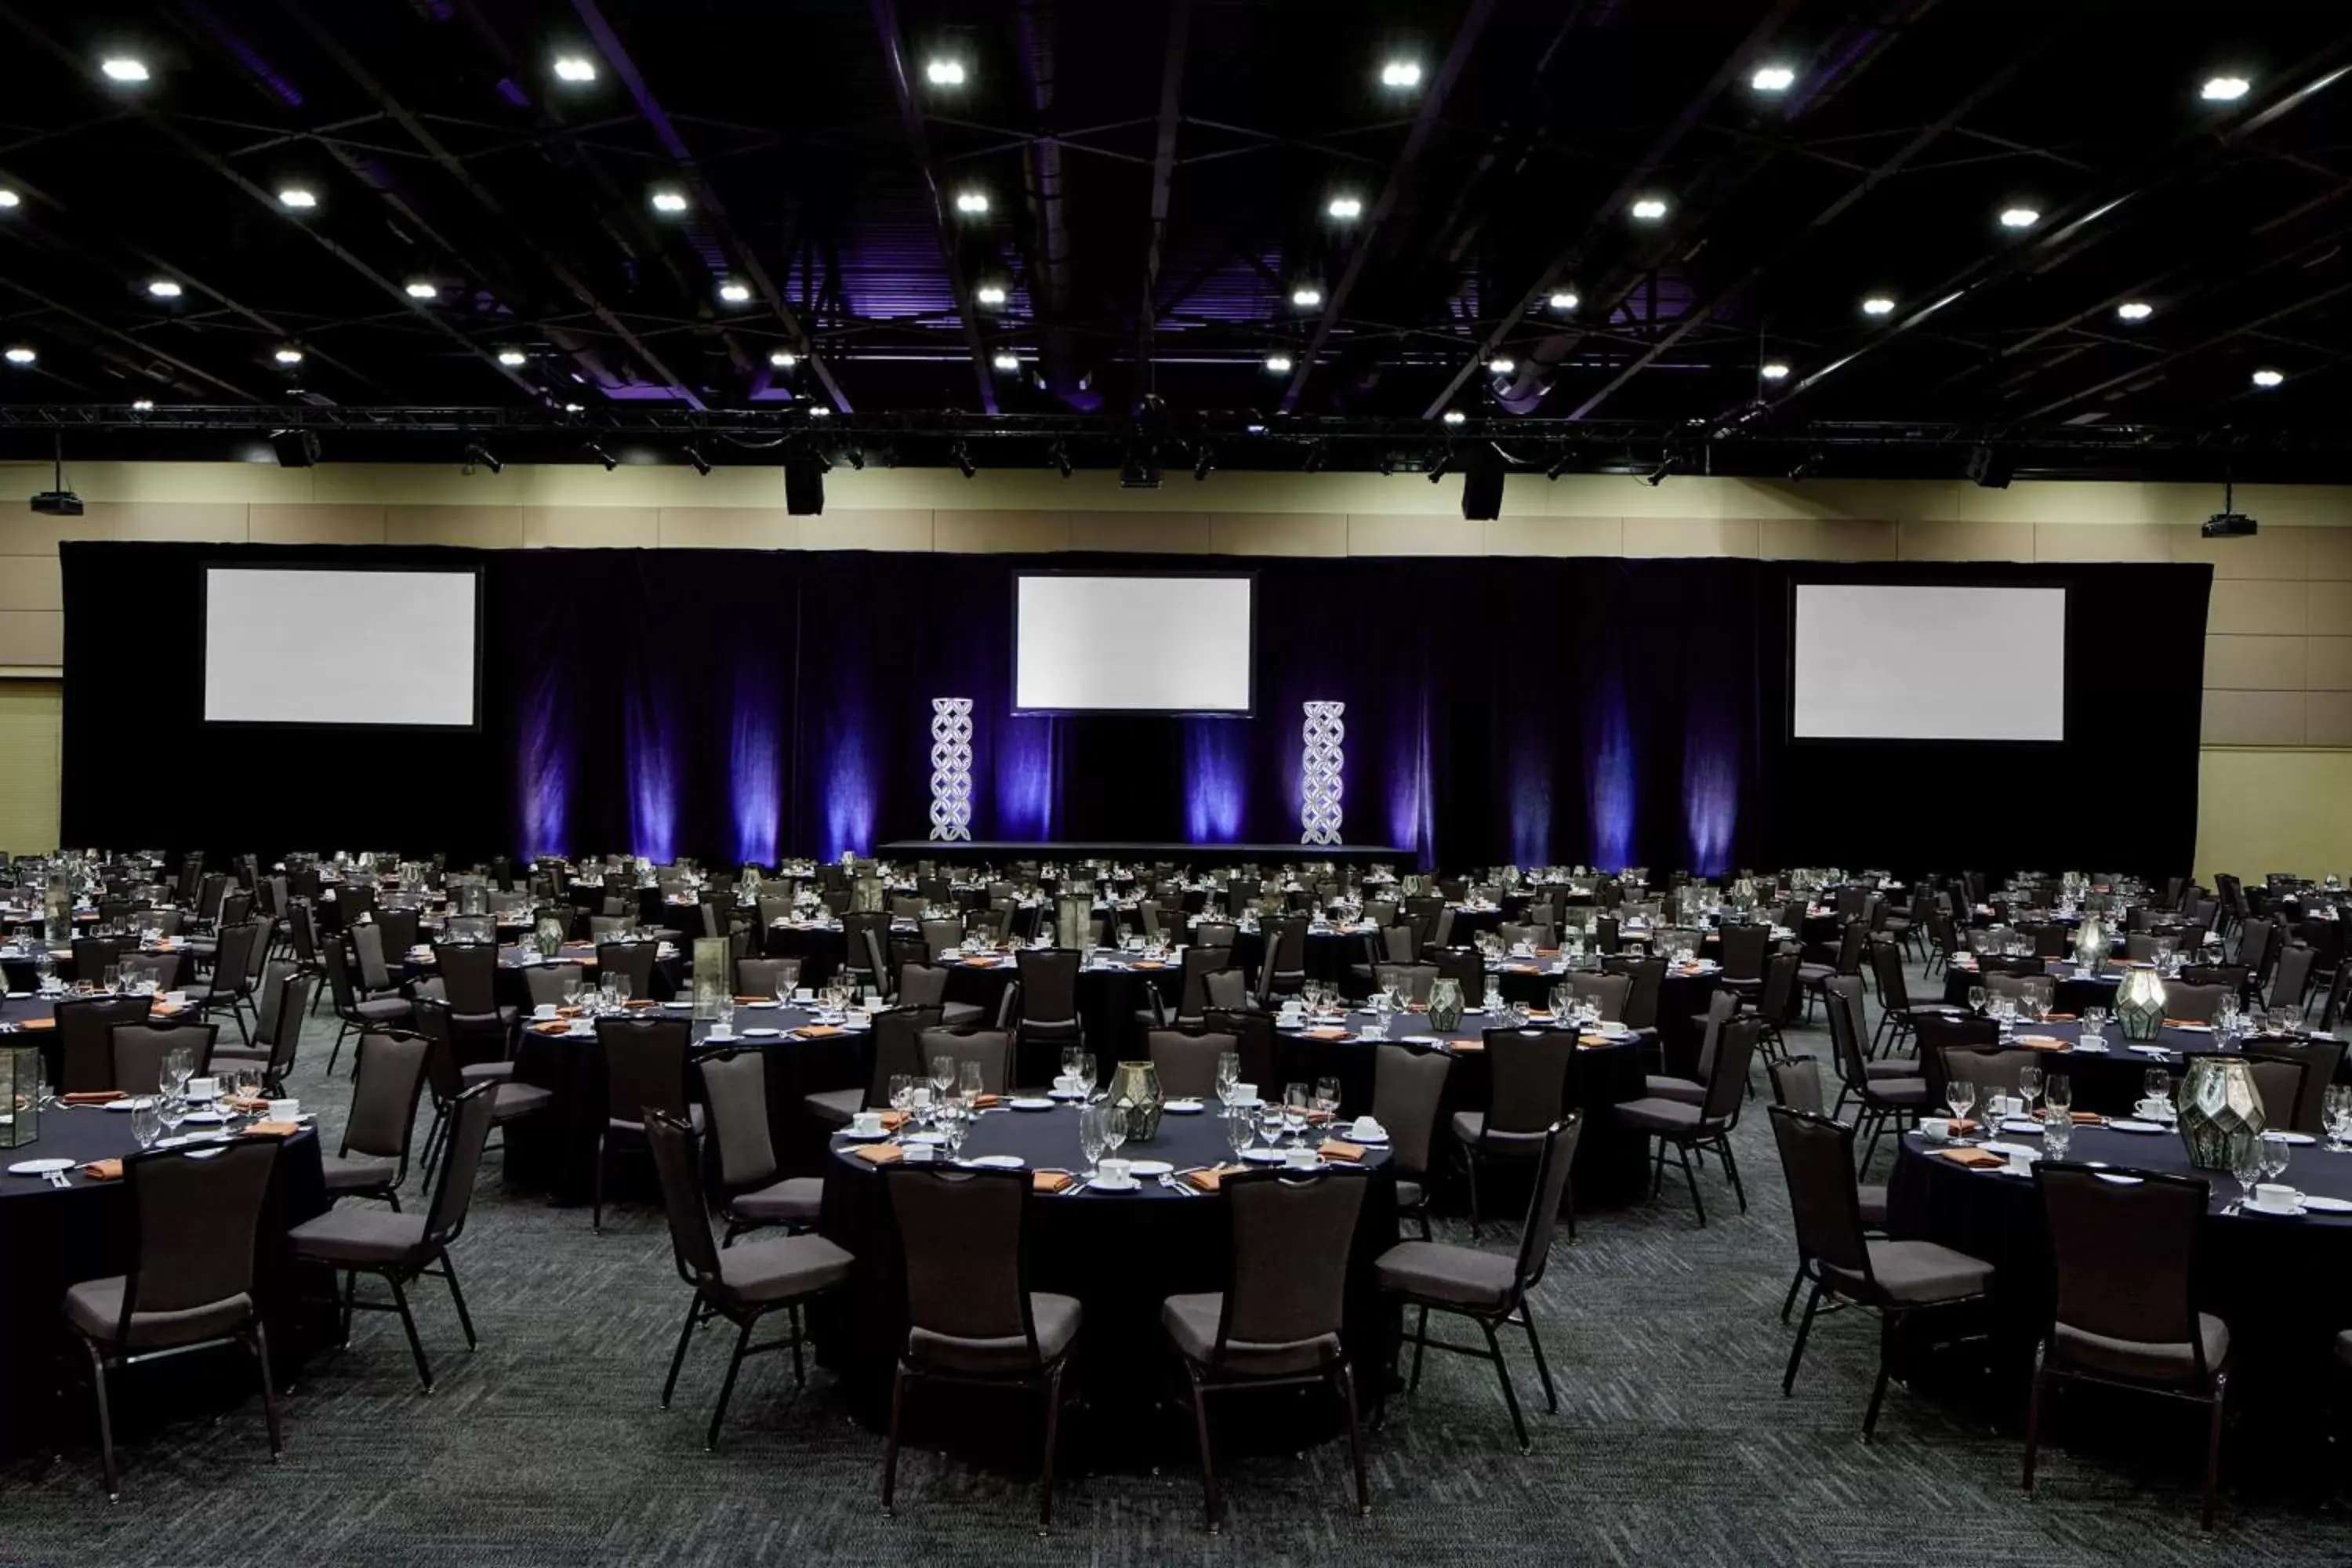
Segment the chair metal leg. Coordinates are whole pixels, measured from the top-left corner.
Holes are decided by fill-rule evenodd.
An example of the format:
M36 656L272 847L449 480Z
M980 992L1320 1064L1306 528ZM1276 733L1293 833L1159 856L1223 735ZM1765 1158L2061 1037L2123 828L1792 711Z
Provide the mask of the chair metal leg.
M423 1393L429 1394L434 1392L434 1381L428 1361L404 1288L397 1275L386 1273L385 1278L391 1289L419 1374Z
M1475 1151L1465 1144L1464 1156L1469 1199L1472 1233L1474 1241L1481 1237L1481 1213L1477 1185L1477 1172L1478 1163Z
M902 1414L911 1378L903 1360L895 1370L892 1390L888 1429L886 1444L882 1494L882 1504L885 1516L889 1518L894 1512L895 1479L899 1447Z
M455 1309L464 1332L469 1351L478 1350L478 1338L451 1259L445 1249L440 1260Z
M595 1145L595 1158L593 1184L592 1230L601 1235L601 1225L606 1152L604 1135L601 1131L597 1136Z
M1863 1430L1864 1441L1870 1442L1874 1436L1874 1429L1891 1374L1891 1365L1901 1320L1896 1313L1887 1312L1882 1316L1879 1365L1869 1404L1866 1408Z
M1703 1228L1706 1224L1703 1203L1687 1148L1682 1144L1676 1143L1677 1159L1682 1167L1692 1199L1698 1225Z
M1521 1452L1531 1452L1531 1445L1507 1365L1503 1354L1494 1323L1482 1318L1480 1325L1487 1342L1490 1357L1496 1370L1507 1405L1512 1419Z
M1790 1394L1822 1292L1822 1286L1816 1280L1809 1295L1784 1375L1783 1385L1784 1398Z
M795 1387L805 1388L803 1348L802 1321L799 1303L793 1302L787 1308L795 1384Z
M1047 1405L1041 1470L1039 1534L1049 1531L1052 1522L1053 1493L1064 1375L1066 1363L1056 1363L1050 1374L1046 1394Z
M1789 1322L1793 1312L1796 1298L1805 1278L1801 1262L1793 1274L1780 1319L1785 1325Z
M253 1323L251 1345L257 1363L266 1426L272 1459L277 1459L283 1451L274 1379L269 1357L266 1327L257 1316Z
M1662 1191L1664 1168L1666 1151L1666 1141L1662 1135L1658 1139L1654 1167L1652 1197L1654 1201L1659 1196Z
M2219 1464L2221 1451L2226 1390L2228 1378L2226 1373L2216 1374L2213 1385L2212 1406L2203 1478L2202 1528L2209 1531L2212 1528L2216 1501Z
M1345 1405L1351 1461L1357 1484L1359 1511L1363 1517L1371 1514L1371 1505L1368 1470L1364 1455L1357 1394L1351 1366L1343 1357L1333 1368L1333 1376Z
M698 1290L689 1304L689 1310L680 1333L662 1391L659 1403L662 1409L669 1408L677 1379L694 1331L701 1320L702 1302Z
M2037 1342L2034 1370L2030 1387L2022 1463L2022 1488L2028 1494L2032 1493L2043 1401L2047 1381L2044 1364L2045 1347Z
M119 1500L120 1490L110 1418L110 1404L103 1354L94 1343L84 1340L84 1347L90 1357L101 1447L103 1477L110 1502Z
M706 1436L706 1451L715 1452L720 1426L748 1347L751 1328L757 1318L747 1317L741 1324Z
M1738 1170L1735 1157L1729 1144L1727 1135L1718 1137L1717 1145L1738 1201L1740 1213L1744 1215L1747 1211L1743 1187Z
M1219 1498L1213 1468L1210 1430L1205 1400L1205 1390L1198 1372L1188 1363L1186 1369L1191 1389L1204 1490L1204 1507L1207 1530L1213 1534L1221 1532Z
M1533 1322L1531 1308L1523 1297L1519 1306L1519 1317L1526 1332L1546 1398L1548 1409L1554 1414L1558 1414L1559 1405L1553 1382L1536 1327Z
M1417 1393L1426 1345L1428 1330L1428 1308L1425 1304L1419 1307L1418 1326L1414 1345L1413 1361L1408 1386L1408 1393Z

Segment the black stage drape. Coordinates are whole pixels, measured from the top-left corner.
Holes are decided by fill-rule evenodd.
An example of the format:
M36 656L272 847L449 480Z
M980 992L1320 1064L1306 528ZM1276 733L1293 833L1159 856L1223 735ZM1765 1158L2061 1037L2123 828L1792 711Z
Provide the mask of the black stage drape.
M1012 573L1020 568L1200 571L1200 557L199 545L77 542L62 546L67 626L63 831L71 842L219 849L372 847L458 856L616 849L725 861L839 853L927 833L932 698L974 700L975 838L1022 841L1285 842L1296 839L1302 701L1346 702L1346 837L1397 845L1423 864L1581 863L1721 872L1743 865L2076 866L2185 872L2194 840L2208 566L2185 564L1847 565L1737 560L1218 558L1258 577L1258 714L1249 719L1011 716ZM206 564L479 566L484 573L483 723L474 731L216 727L203 724L199 609ZM2056 584L2069 588L2066 742L2025 746L1790 742L1786 693L1792 584L1811 580ZM350 627L398 658L398 626ZM1969 648L1958 646L1948 679L1970 679Z

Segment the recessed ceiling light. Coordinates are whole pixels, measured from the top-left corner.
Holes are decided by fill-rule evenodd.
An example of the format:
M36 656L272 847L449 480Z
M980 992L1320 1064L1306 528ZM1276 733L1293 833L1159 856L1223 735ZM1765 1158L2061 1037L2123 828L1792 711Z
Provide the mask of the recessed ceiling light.
M1266 372L1278 374L1288 374L1294 367L1294 361L1289 354L1278 352L1268 353L1262 362Z
M406 283L404 291L410 298L419 300L431 300L438 297L438 286L429 280L416 279Z
M2283 374L2276 369L2265 367L2255 370L2252 375L2252 384L2258 387L2267 389L2280 385L2284 378Z
M1652 195L1635 199L1630 209L1631 214L1636 220L1654 221L1664 217L1667 210L1667 203L1662 198Z
M101 64L102 73L110 79L119 83L134 84L148 82L151 73L143 61L134 57L116 56L105 58Z
M2038 209L2017 205L2004 209L1999 214L1999 222L2003 227L2014 230L2023 230L2032 226L2039 222L2042 216Z
M1580 303L1580 298L1574 291L1559 290L1549 295L1548 302L1549 308L1556 311L1566 312L1575 310Z
M1792 67L1776 63L1759 68L1751 76L1751 88L1758 92L1776 93L1787 90L1793 83L1796 75Z
M971 216L986 215L990 208L990 198L985 193L978 190L966 190L957 193L955 199L956 209L961 213Z
M20 205L21 199L17 193L10 189L0 187L0 210L15 208Z
M718 290L719 296L723 301L730 303L744 303L751 299L751 291L749 286L743 282L730 280L721 284Z
M2222 102L2233 101L2244 96L2250 89L2250 81L2243 77L2232 75L2218 75L2208 79L2202 85L2200 95L2205 101Z
M278 193L278 199L282 207L294 210L307 210L315 208L319 203L315 193L306 187L296 185L282 187Z
M1467 416L1463 410L1456 408L1449 408L1444 411L1441 416L1444 423L1450 425L1460 425L1465 422Z
M276 362L281 365L290 366L301 363L304 359L303 352L297 348L288 346L277 349L273 356Z
M1327 214L1334 219L1345 221L1353 220L1360 216L1362 210L1361 199L1352 195L1341 195L1331 198L1327 206Z
M2136 322L2148 319L2153 314L2153 306L2147 302L2135 300L2120 303L2116 309L2116 315L2121 321Z
M834 411L828 406L822 404L812 404L808 410L808 416L812 418L830 418Z
M519 367L528 363L528 355L520 349L509 348L498 352L498 362L502 365L509 367Z
M1019 371L1021 363L1016 353L1009 352L1003 352L995 354L992 361L994 368L1001 372L1012 373Z
M37 357L37 352L29 346L20 344L12 346L5 350L5 356L9 363L20 365L26 365L35 363Z
M798 362L795 354L788 351L780 351L772 352L769 358L772 365L777 368L789 370L794 368Z
M1317 307L1321 304L1323 298L1320 289L1311 286L1302 286L1294 289L1290 297L1293 305L1302 309Z
M975 290L976 301L984 306L1002 306L1007 298L1005 288L996 284L983 284Z
M966 80L966 68L961 60L941 58L929 60L926 67L926 78L933 86L962 86Z
M1866 297L1862 302L1861 309L1864 314L1875 317L1885 316L1893 312L1895 307L1894 300L1882 294Z
M562 405L562 411L567 414L575 415L583 412L583 405L576 403L567 402Z
M1409 89L1418 86L1423 78L1423 68L1419 62L1408 59L1392 59L1383 64L1380 76L1381 85L1392 89Z
M155 279L149 283L147 289L151 296L159 299L176 299L183 295L183 287L178 281L169 279Z
M151 399L138 399L133 401L131 406L134 412L152 412L155 405Z
M1516 372L1516 361L1507 356L1491 359L1486 366L1491 373L1497 375L1509 375Z
M559 79L566 83L580 84L589 83L596 80L597 71L594 61L583 56L567 55L558 57L553 63L554 73Z
M655 210L661 213L673 215L686 212L688 204L686 196L677 190L666 187L655 190L650 195L650 202Z
M1763 363L1759 368L1759 374L1765 381L1779 381L1786 378L1790 374L1790 368L1787 363L1775 361Z

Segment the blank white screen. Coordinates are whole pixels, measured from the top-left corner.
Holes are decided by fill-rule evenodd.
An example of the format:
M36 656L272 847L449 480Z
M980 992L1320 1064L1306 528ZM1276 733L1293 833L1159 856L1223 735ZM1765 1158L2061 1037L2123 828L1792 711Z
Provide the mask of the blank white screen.
M1153 710L1184 712L1247 712L1252 705L1252 580L1246 577L1169 577L1027 574L1017 577L1015 710Z
M1807 584L1797 586L1792 733L1799 738L2059 742L2064 737L2064 589Z
M207 721L470 727L475 721L477 575L471 572L213 568L206 570L205 717Z

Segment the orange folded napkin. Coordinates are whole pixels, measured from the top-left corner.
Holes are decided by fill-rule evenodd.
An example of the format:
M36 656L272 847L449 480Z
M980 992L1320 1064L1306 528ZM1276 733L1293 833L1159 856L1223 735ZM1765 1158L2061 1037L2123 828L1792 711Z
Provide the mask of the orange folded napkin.
M818 1039L837 1037L846 1032L842 1026L830 1025L806 1025L794 1031L796 1037L805 1039Z
M556 1019L540 1022L532 1026L534 1030L543 1035L560 1035L567 1033L570 1027L569 1021L560 1017Z
M557 1017L566 1019L580 1016L585 1008L576 1005L560 1005L557 1009Z
M1506 964L1506 971L1509 973L1532 974L1539 972L1538 965L1528 962L1518 962Z
M1605 1037L1595 1035L1580 1035L1578 1044L1580 1048L1592 1049L1604 1048L1617 1043Z
M878 1165L898 1162L904 1158L904 1150L900 1145L886 1143L866 1143L857 1146L854 1152L856 1156Z
M1550 1009L1534 1008L1529 1008L1528 1016L1530 1021L1550 1021L1554 1016Z
M962 959L962 963L969 967L987 968L995 966L1002 961L994 955L968 955Z
M1326 1026L1302 1031L1302 1037L1328 1041L1336 1041L1347 1039L1349 1033L1342 1027Z
M2058 1037L2040 1035L2016 1036L2014 1043L2027 1048L2042 1051L2062 1051L2068 1048L2067 1042Z
M2074 1111L2069 1113L2071 1121L2076 1126L2104 1126L2107 1119L2101 1114L2085 1111Z
M1229 1163L1186 1173L1184 1179L1200 1190L1213 1193L1218 1190L1223 1179L1231 1175L1241 1173L1248 1168L1242 1164Z
M1074 1184L1076 1177L1067 1171L1041 1169L1033 1173L1033 1191L1042 1194L1050 1194L1061 1192Z
M2052 1023L2067 1023L2078 1021L2078 1016L2073 1013L2058 1013L2054 1012L2044 1015L2044 1021Z
M1002 1098L994 1093L982 1093L973 1098L971 1107L975 1110L983 1110L994 1107L1002 1103Z
M1484 1038L1473 1038L1450 1041L1449 1048L1455 1053L1484 1051L1485 1046Z
M55 1028L55 1021L53 1017L47 1018L30 1018L20 1021L19 1027L23 1030L41 1030Z
M1163 960L1141 959L1131 962L1130 967L1139 970L1160 970L1168 967Z
M2007 1163L2003 1156L1977 1148L1938 1151L1942 1157L1957 1164L1972 1169L1988 1169L2003 1167Z
M1976 1120L1969 1118L1949 1119L1948 1131L1953 1136L1964 1136L1977 1131L1980 1125Z
M117 1090L80 1091L63 1094L58 1097L61 1103L70 1106L85 1106L108 1104L126 1098L124 1091Z
M150 1016L166 1017L174 1016L184 1010L184 1005L158 1002L151 1005Z
M121 1179L123 1173L123 1161L118 1158L109 1158L89 1163L81 1166L81 1173L87 1179L94 1181L110 1181Z
M910 1119L908 1112L893 1110L879 1112L880 1123L886 1131L894 1131L908 1122Z
M733 999L738 1005L747 1005L771 1002L775 999L772 996L748 995L736 995Z
M1544 947L1538 946L1533 950L1538 957L1547 957L1557 956L1560 950L1557 947Z
M629 1008L652 1008L660 1005L654 999L648 998L634 998L624 1005Z
M265 1121L253 1123L243 1130L244 1135L253 1137L266 1137L285 1138L294 1136L301 1131L300 1125L295 1121Z
M2208 1028L2211 1026L2205 1021L2168 1017L2163 1020L2163 1026L2167 1027L2180 1028L2185 1027Z
M1334 1161L1360 1162L1368 1151L1364 1145L1336 1139L1328 1139L1320 1145L1319 1152L1323 1159Z
M1411 1013L1425 1014L1428 1010L1428 1004L1424 1002L1409 1002L1406 1010Z
M267 1110L268 1102L266 1099L254 1097L224 1096L220 1102L229 1109L243 1113L258 1113Z

